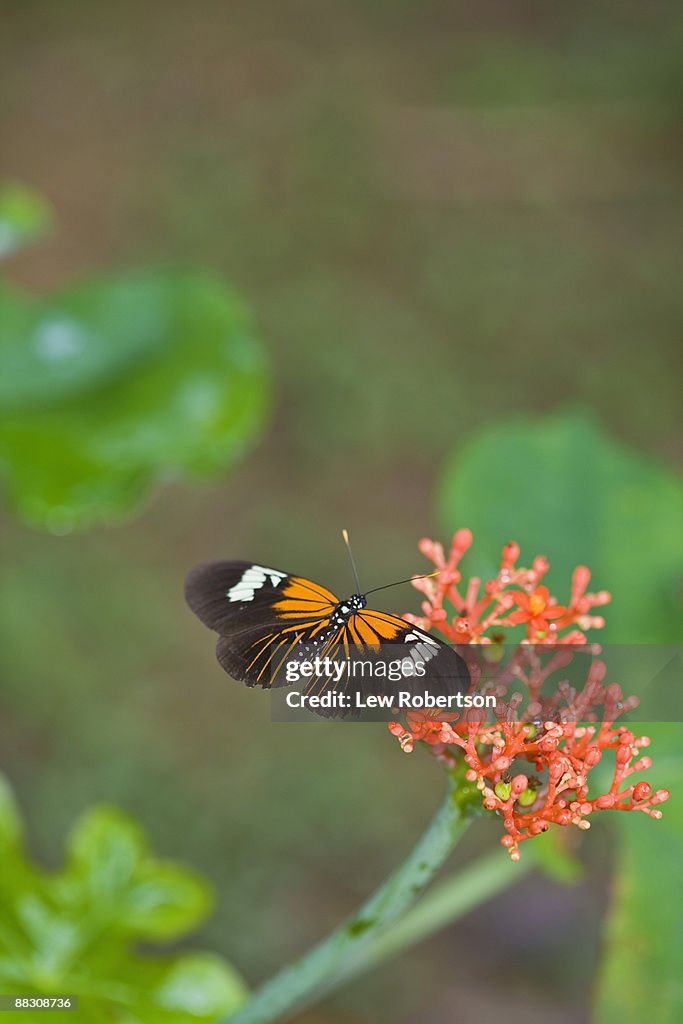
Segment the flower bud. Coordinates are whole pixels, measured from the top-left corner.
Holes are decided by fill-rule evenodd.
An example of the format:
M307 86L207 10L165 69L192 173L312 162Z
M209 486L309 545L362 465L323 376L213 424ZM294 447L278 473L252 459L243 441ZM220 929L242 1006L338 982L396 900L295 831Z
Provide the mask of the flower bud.
M616 759L617 765L621 768L625 767L631 759L631 747L624 745L617 748L616 753Z
M528 777L522 773L513 778L511 788L512 795L517 799L523 791L527 789L528 785Z
M605 810L613 807L616 801L616 797L611 794L605 794L598 797L595 801L595 807L601 810Z
M535 790L530 788L527 788L518 795L517 801L520 806L527 807L531 806L536 802L537 794Z
M512 568L520 554L520 549L518 544L514 541L509 541L504 545L502 555L501 564L501 568Z
M574 570L572 577L572 603L581 594L585 591L590 581L591 575L590 571L585 565L579 565Z
M455 533L451 547L451 557L455 556L458 561L463 555L472 545L473 537L471 530L465 528L461 528Z

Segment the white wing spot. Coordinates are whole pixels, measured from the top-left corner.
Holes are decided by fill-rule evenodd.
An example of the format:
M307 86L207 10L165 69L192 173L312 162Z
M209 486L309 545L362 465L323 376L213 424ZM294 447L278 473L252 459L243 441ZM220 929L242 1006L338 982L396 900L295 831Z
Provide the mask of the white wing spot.
M264 586L269 578L272 586L276 587L285 579L287 574L277 570L252 564L243 574L239 581L230 588L226 595L231 602L244 602L253 600L255 593Z
M439 652L439 644L434 638L417 630L406 635L406 642L411 642L415 643L415 647L410 651L410 656L416 664L428 662L432 658Z

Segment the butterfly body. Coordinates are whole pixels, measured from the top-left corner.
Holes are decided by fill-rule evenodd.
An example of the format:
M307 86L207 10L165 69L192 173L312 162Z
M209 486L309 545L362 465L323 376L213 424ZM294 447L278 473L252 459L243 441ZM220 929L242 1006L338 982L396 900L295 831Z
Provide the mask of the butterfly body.
M367 608L366 596L358 592L343 600L312 580L255 563L224 560L197 567L188 574L185 590L186 600L199 619L218 634L216 655L226 673L249 686L278 687L291 683L289 666L316 659L317 670L305 679L305 694L320 695L332 689L348 694L350 708L355 694L392 693L392 688L380 667L407 657L417 667L416 675L401 686L421 684L438 693L464 692L470 679L463 661L447 644L396 616ZM345 672L329 673L329 663L346 665ZM362 662L363 674L357 678L356 667ZM328 672L319 668L325 662Z

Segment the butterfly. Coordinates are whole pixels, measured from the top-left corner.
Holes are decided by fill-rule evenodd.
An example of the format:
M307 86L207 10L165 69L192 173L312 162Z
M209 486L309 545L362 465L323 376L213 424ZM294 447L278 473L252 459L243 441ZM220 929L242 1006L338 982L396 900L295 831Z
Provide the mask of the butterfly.
M217 561L195 567L187 576L184 595L191 609L205 625L218 634L216 656L225 673L249 686L270 688L288 685L289 666L306 662L314 670L303 678L305 695L321 696L332 689L343 694L342 705L311 709L327 717L357 714L358 695L397 693L397 689L440 696L467 692L470 680L465 662L448 644L397 616L368 608L366 596L359 591L343 600L312 580L260 564L243 561ZM391 678L391 664L409 669L405 659L412 663L414 671ZM370 673L355 671L360 663L373 666Z

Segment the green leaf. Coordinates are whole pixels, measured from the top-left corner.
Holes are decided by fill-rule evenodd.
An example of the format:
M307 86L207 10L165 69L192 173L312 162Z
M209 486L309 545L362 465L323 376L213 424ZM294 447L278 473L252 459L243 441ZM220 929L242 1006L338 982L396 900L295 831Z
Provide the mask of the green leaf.
M151 939L173 939L194 927L205 918L212 904L211 892L201 878L187 869L150 857L144 836L136 824L115 808L97 807L88 811L74 829L69 844L71 856L69 877L77 878L77 885L71 889L71 900L75 891L97 906L99 917L106 916L110 926Z
M127 275L84 284L41 302L7 287L0 290L0 349L3 371L0 380L0 413L39 409L85 393L101 384L118 379L130 371L144 358L162 353L172 329L171 318L174 282L161 274Z
M16 515L31 525L58 533L118 520L132 513L158 482L175 477L210 478L221 474L244 453L259 431L264 418L267 388L265 359L241 302L217 279L192 273L147 271L82 286L35 308L14 293L0 294L0 323L8 322L0 331L0 379L8 375L0 390L0 472Z
M141 940L176 940L203 920L211 907L211 892L203 880L183 866L154 858L141 827L116 808L94 807L77 822L68 841L68 857L65 869L55 874L41 873L30 865L17 845L21 830L8 787L0 777L0 988L32 995L48 995L60 992L78 994L83 1018L94 1024L116 1021L120 1024L212 1024L244 1002L246 989L236 972L220 957L200 952L163 957L138 954L136 944Z
M27 245L40 239L50 231L53 223L53 216L50 206L37 192L17 183L11 183L0 188L0 259L5 258Z
M683 946L683 886L681 871L681 853L683 846L683 729L679 723L661 723L644 728L652 740L653 766L646 775L655 790L661 786L671 790L671 798L661 806L663 818L656 822L637 812L619 816L620 838L619 869L614 883L613 904L606 933L606 955L597 997L597 1020L605 1024L639 1024L643 1020L656 1020L658 1024L677 1024L683 1017L683 976L680 969L680 957Z
M204 919L213 901L209 889L198 876L172 865L157 862L152 866L144 866L135 885L130 888L120 909L119 920L127 928L151 939L172 939L193 927Z
M191 1022L211 1024L234 1012L246 1000L247 990L238 974L219 957L208 953L188 953L162 961L150 958L140 958L132 965L119 966L109 978L100 985L115 997L118 1013L115 1019L123 1024L183 1024Z
M198 953L180 958L168 969L154 993L155 1002L166 1009L191 1014L198 1018L212 1020L219 1016L233 1013L246 999L247 990L240 977L219 958L211 955Z
M117 808L101 806L89 810L75 825L68 842L72 868L84 882L96 892L99 899L105 899L108 903L118 900L131 883L146 852L146 845L141 829Z
M439 489L438 506L441 521L447 534L460 526L469 526L475 532L474 570L494 575L501 547L511 537L522 545L521 565L537 554L547 554L551 564L549 583L560 600L568 596L571 572L578 563L590 567L595 590L610 589L614 598L605 611L607 626L601 638L615 642L644 643L667 642L677 635L680 612L680 580L683 569L683 487L673 471L612 441L589 417L577 414L511 421L491 428L466 441L450 459Z
M33 887L17 893L15 903L18 923L30 946L30 957L26 977L39 984L43 979L47 983L61 974L78 954L84 940L83 922L63 914L49 897L46 886L37 881Z

